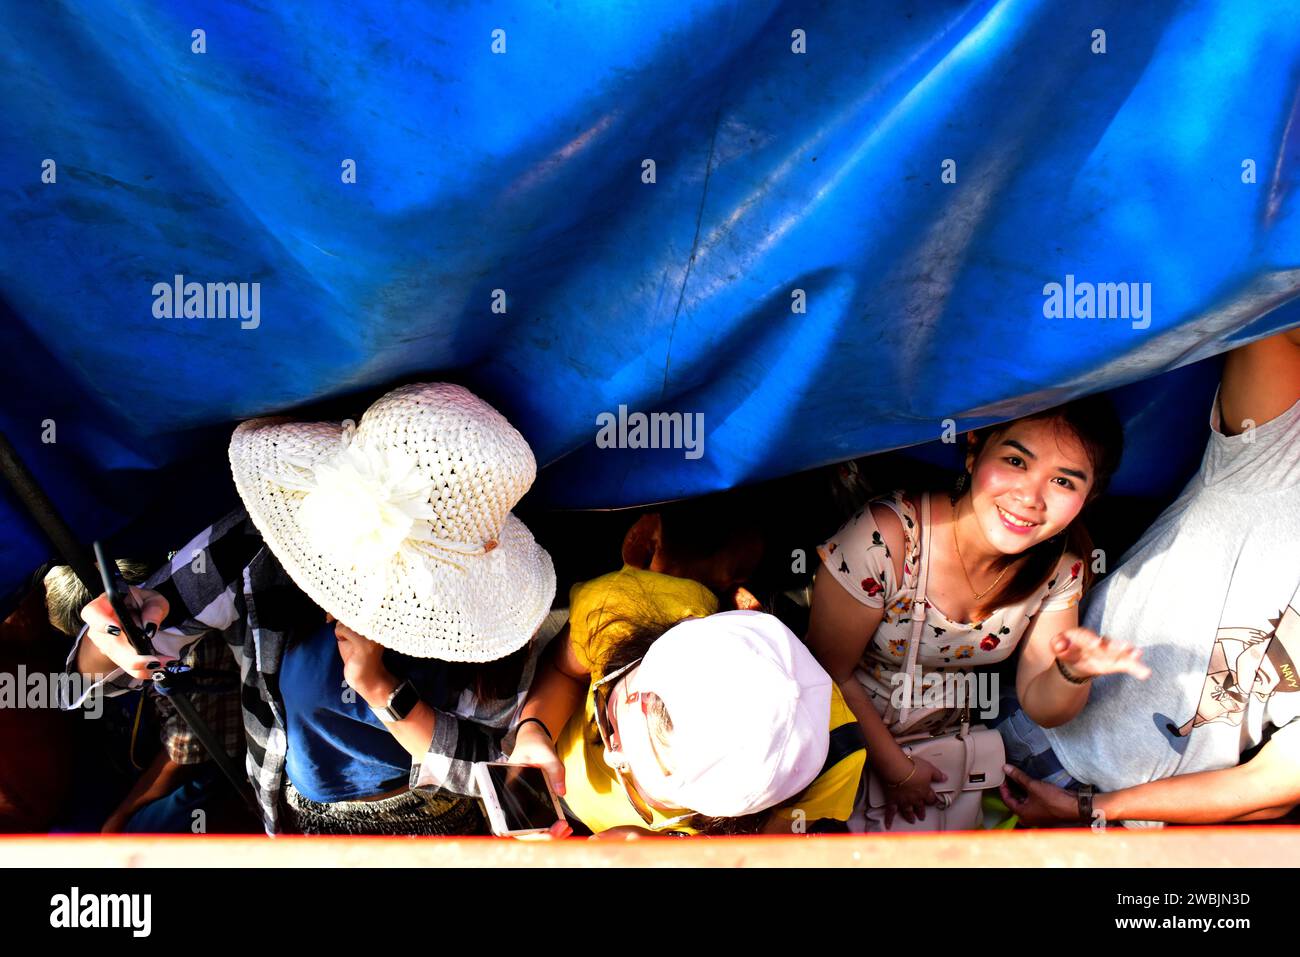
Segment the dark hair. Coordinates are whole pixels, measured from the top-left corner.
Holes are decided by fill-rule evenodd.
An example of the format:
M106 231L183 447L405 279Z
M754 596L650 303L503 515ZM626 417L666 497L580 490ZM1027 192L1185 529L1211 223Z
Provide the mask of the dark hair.
M525 645L505 657L486 662L446 662L447 673L453 686L474 688L475 696L481 700L500 700L512 697L517 694L534 639L531 637Z
M1089 566L1094 544L1084 522L1090 506L1105 490L1118 467L1123 451L1123 427L1110 401L1104 395L1092 395L999 425L977 430L970 435L971 450L978 457L991 438L1019 422L1048 420L1073 434L1085 451L1093 472L1092 481L1084 507L1066 529L1049 539L1034 546L1021 555L1005 557L1002 568L1018 560L1023 560L1015 574L992 595L987 596L976 611L983 613L1023 601L1035 592L1052 575L1065 551L1073 552L1083 564L1081 583L1085 591L1091 587L1093 577Z
M613 626L618 630L611 635L604 654L599 661L601 674L610 674L643 658L650 648L677 621L666 621L660 616L656 616L646 604L642 610L650 613L636 620L619 617L610 617L603 621L591 635L594 639ZM729 818L712 817L701 814L693 814L686 823L701 834L713 836L751 834L758 833L771 808L748 815Z

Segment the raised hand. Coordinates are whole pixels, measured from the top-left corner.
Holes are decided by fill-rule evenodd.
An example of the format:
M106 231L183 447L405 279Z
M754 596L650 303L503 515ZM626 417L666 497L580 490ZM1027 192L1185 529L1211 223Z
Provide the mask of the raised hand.
M135 678L148 681L154 672L175 658L164 654L141 655L132 647L106 595L101 594L82 609L81 616L89 627L85 635L99 651L118 667ZM134 609L136 622L151 640L170 609L167 599L158 592L131 586L126 604Z
M1141 662L1142 650L1130 644L1111 640L1083 627L1074 627L1064 631L1052 640L1051 649L1069 673L1079 678L1089 678L1107 674L1125 673L1142 680L1150 676L1152 670Z
M399 683L383 664L383 646L359 634L341 622L336 622L335 631L339 654L343 662L344 678L348 685L373 707L383 703ZM326 618L333 621L332 616Z
M561 796L565 795L565 768L557 754L555 746L545 731L535 722L530 722L519 727L513 749L507 759L508 763L534 765L539 767L544 771L557 795Z

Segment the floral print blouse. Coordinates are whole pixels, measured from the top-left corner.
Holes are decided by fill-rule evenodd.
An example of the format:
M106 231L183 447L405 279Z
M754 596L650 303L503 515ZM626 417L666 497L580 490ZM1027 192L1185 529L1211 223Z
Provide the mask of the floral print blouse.
M855 598L871 608L884 608L884 615L862 657L856 674L879 711L884 715L894 683L893 676L905 667L920 563L922 559L918 501L899 490L867 504L817 550L827 571ZM1067 551L1050 577L1024 601L996 609L981 621L954 622L932 603L928 604L917 661L919 669L926 671L961 670L1002 662L1012 654L1032 619L1041 611L1066 610L1078 602L1082 593L1082 562ZM871 511L870 504L884 504L898 515L904 531L903 581L897 582L892 557Z

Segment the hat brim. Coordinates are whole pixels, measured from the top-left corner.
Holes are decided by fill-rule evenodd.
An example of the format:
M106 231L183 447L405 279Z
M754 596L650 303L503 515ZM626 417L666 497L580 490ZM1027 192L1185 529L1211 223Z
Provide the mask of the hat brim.
M433 585L418 585L400 562L379 570L347 567L319 553L300 524L297 514L305 493L274 480L296 464L309 466L338 451L343 428L338 424L296 422L283 418L263 418L241 423L232 436L229 455L235 487L255 526L292 580L320 607L350 628L385 647L409 656L457 662L487 662L502 658L525 646L549 613L557 582L550 557L520 520L508 513L496 547L482 555L450 555L445 559L422 559Z

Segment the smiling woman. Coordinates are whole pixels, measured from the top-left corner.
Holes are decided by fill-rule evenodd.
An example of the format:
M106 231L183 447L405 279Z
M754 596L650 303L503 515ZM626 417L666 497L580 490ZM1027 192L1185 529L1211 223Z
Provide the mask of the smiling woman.
M961 703L899 701L898 688L914 687L913 670L958 671L1005 661L1021 648L1015 683L1021 704L1041 724L1064 724L1086 703L1089 679L1100 673L1145 671L1132 649L1078 628L1077 603L1088 583L1092 545L1081 518L1085 505L1100 495L1119 463L1123 430L1107 400L1093 397L971 434L964 473L950 496L900 491L868 504L818 550L823 563L815 585L808 644L838 684L866 734L873 771L885 784L884 829L890 829L895 810L911 825L925 818L925 806L941 803L934 785L947 783L946 792L969 790L966 782L952 782L931 762L910 756L894 739L906 734L951 732L962 724Z

